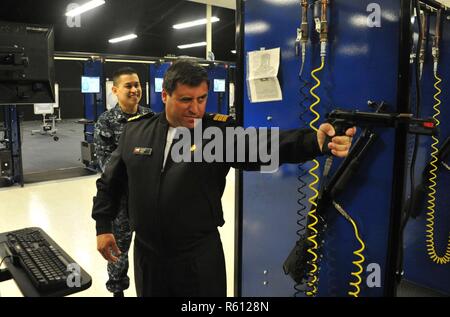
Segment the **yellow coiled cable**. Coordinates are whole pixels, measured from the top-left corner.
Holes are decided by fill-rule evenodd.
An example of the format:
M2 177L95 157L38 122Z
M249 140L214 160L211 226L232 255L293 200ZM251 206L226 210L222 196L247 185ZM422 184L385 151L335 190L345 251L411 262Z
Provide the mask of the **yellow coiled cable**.
M358 269L356 272L353 272L350 274L356 278L356 282L350 282L349 285L354 287L355 289L354 291L350 291L349 290L348 295L356 297L358 297L360 292L360 284L362 283L362 279L360 275L362 274L363 270L362 264L364 263L365 259L365 258L362 254L362 253L365 249L365 245L363 241L359 235L359 232L356 223L351 218L349 219L354 229L355 233L355 235L361 246L361 248L356 251L352 252L355 256L359 257L359 260L356 260L352 262Z
M311 254L313 258L310 264L312 269L308 273L309 279L307 284L309 288L306 292L306 296L316 296L318 289L317 285L318 281L318 267L317 262L318 256L316 252L318 248L318 244L316 240L318 231L315 227L318 222L318 218L316 217L317 205L316 200L319 193L315 186L319 182L319 178L316 173L320 166L319 162L317 160L313 160L314 166L307 172L315 179L307 186L312 190L313 194L308 200L311 205L311 209L308 215L313 221L307 226L310 231L310 235L307 239L314 245L306 251ZM320 80L314 75L324 69L325 59L322 58L320 67L312 71L311 74L317 84L311 88L310 93L316 100L309 108L311 112L315 115L315 118L311 121L309 125L316 133L319 129L313 125L320 119L320 114L313 109L320 103L321 99L314 92L321 84Z
M315 172L321 166L317 160L313 160L314 165L308 172L314 179L308 186L314 193L308 200L311 204L311 209L308 216L314 220L308 225L308 229L314 233L307 238L314 245L307 250L307 252L314 256L310 264L312 268L308 273L310 279L308 283L309 289L305 294L309 296L313 296L317 295L318 269L317 261L318 257L316 251L318 248L318 244L316 240L318 232L315 227L318 222L318 218L316 217L317 207L316 199L317 199L319 193L314 186L319 182L319 178ZM335 205L339 206L341 210L339 210L352 225L355 231L355 235L361 246L361 248L352 253L360 259L351 262L357 267L357 271L351 273L352 276L356 277L356 281L351 282L348 284L356 289L353 291L349 291L347 295L358 297L360 292L360 285L362 281L361 275L363 271L362 263L366 260L362 253L365 249L365 245L362 239L360 238L358 229L355 222L340 206L333 202ZM323 69L325 64L325 59L322 57L321 66L310 73L316 82L315 86L311 88L310 93L316 100L310 107L310 111L316 116L310 123L310 127L317 132L318 130L314 125L320 118L320 114L313 108L320 103L321 99L313 92L322 84L315 74Z
M359 234L359 231L355 221L351 217L340 205L333 201L334 206L344 217L346 219L352 224L356 237L361 246L361 248L352 253L360 259L352 262L357 268L357 271L351 273L351 275L355 277L356 281L351 282L348 284L356 290L353 291L349 291L348 296L359 297L360 289L360 285L362 282L361 274L363 273L363 268L362 264L364 263L365 257L361 254L365 249L365 245Z
M429 182L431 183L428 187L429 190L428 195L428 201L427 223L426 237L427 253L432 261L438 264L445 264L450 263L450 234L445 254L444 256L439 256L436 251L434 236L435 200L436 189L435 188L437 184L436 182L437 174L436 175L438 158L437 156L439 139L432 135L433 142L431 146L432 150L431 156L432 158L430 163L431 167L429 174L430 175ZM439 126L440 122L438 119L440 113L439 106L442 103L438 97L442 91L438 86L442 81L435 72L436 82L434 86L438 92L434 96L436 103L433 107L435 113L433 117L436 121L436 126Z

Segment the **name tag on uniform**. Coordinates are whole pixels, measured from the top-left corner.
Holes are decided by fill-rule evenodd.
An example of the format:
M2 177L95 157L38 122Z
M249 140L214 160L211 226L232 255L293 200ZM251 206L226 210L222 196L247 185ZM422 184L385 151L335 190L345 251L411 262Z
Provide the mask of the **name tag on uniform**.
M143 155L150 156L152 152L152 148L145 148L139 147L135 147L133 151L133 154L138 155Z

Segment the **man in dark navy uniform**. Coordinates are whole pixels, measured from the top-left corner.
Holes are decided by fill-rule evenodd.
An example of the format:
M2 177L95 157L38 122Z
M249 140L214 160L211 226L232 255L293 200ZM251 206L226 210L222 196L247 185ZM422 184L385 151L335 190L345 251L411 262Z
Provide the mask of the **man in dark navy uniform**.
M96 122L94 132L94 138L95 152L100 170L104 172L112 153L117 147L121 135L124 127L128 119L137 115L148 113L151 109L138 105L142 95L142 90L139 78L137 72L132 68L126 66L115 71L113 75L113 84L112 91L117 97L118 102L113 108L101 114ZM106 285L107 290L113 293L115 297L124 297L123 291L129 288L129 278L127 274L129 265L128 256L128 252L132 238L132 233L129 224L127 206L127 198L126 191L123 191L122 197L117 217L114 219L112 229L117 243L121 251L121 254L116 262L109 262L107 266L108 278Z
M207 95L209 84L207 72L196 63L188 60L178 60L169 68L164 77L162 97L166 110L158 115L150 113L130 119L124 130L117 150L113 153L104 173L97 183L98 192L94 200L92 217L96 220L98 250L106 260L115 262L120 253L111 229L111 223L117 213L119 203L118 194L128 188L130 226L135 232L135 282L138 296L226 296L226 278L224 254L217 227L224 224L221 199L225 187L226 175L231 167L254 170L264 164L260 161L192 162L175 160L170 150L178 130L185 128L192 132L200 122L203 130L214 126L222 131L235 126L234 120L226 115L205 114ZM304 162L319 156L327 134L333 137L335 129L329 124L322 124L317 133L310 129L300 129L280 132L278 151L280 164ZM347 130L347 136L335 136L328 145L335 156L343 157L347 155L355 129ZM193 153L202 149L191 140L188 149ZM236 147L236 138L223 143ZM230 148L225 147L223 157ZM203 145L208 141L202 139Z

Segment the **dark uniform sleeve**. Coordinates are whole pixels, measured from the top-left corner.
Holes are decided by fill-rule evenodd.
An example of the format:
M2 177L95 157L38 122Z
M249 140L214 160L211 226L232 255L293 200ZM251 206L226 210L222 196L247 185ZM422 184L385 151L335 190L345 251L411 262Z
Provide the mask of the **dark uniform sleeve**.
M117 216L120 205L120 199L127 190L127 176L126 169L122 157L122 150L126 137L126 125L119 142L119 144L116 150L112 153L108 163L103 173L96 183L97 189L97 193L93 200L92 218L96 221L96 225L97 235L112 232L112 222Z
M279 146L280 150L280 164L289 163L299 163L308 161L322 155L317 139L317 134L314 130L310 129L296 129L294 130L290 130L280 131L280 142Z
M322 155L317 139L317 133L311 129L307 129L279 130L279 147L275 146L271 141L271 133L269 128L268 130L267 137L262 138L262 142L258 142L258 148L268 149L268 154L272 157L278 157L278 166L287 163L300 163L308 161ZM244 162L240 162L237 157L238 142L244 142L235 138L232 141L227 139L226 151L228 151L230 146L234 146L235 159L231 166L238 169L242 169L251 171L260 170L262 166L267 166L271 164L261 160L259 153L255 153L258 159L256 162L250 159L250 153L254 148L251 147L248 139L245 140L245 148L246 154ZM225 127L229 127L236 128L236 123L230 116L225 123ZM259 141L261 131L256 129Z
M101 115L97 121L95 125L94 132L94 144L95 152L98 162L100 168L103 173L105 171L105 167L109 160L113 151L116 149L114 133L109 124L106 115Z

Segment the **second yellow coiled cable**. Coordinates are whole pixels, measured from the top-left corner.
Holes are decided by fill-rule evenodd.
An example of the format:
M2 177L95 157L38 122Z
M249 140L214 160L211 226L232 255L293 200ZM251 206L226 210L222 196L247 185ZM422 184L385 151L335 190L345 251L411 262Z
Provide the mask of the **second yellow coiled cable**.
M313 245L306 251L312 255L311 269L308 273L309 278L308 285L309 289L305 294L309 296L315 296L318 291L317 283L318 281L318 267L317 263L318 255L317 256L318 243L316 240L318 232L315 227L318 223L318 219L316 215L317 209L317 205L316 200L319 194L315 186L319 182L319 178L316 173L320 166L319 162L317 160L313 160L314 165L308 172L314 179L308 186L314 194L308 200L311 204L311 209L308 215L313 221L308 225L308 229L313 233L307 238ZM359 235L359 232L356 224L352 218L343 210L341 211L345 213L345 218L351 223L355 231L355 235L361 246L361 248L353 252L359 259L352 262L357 268L357 271L351 273L352 276L356 277L356 281L350 282L350 286L354 287L354 291L349 291L347 295L358 297L360 292L360 285L362 281L361 275L363 271L362 263L366 260L362 254L365 249L365 245ZM320 67L312 71L311 75L316 82L315 86L311 88L310 93L315 99L315 102L308 108L316 116L309 124L311 128L317 132L319 130L314 125L320 118L320 114L313 108L321 102L320 97L313 92L322 84L316 75L317 72L323 70L325 63L325 59L322 58Z
M352 253L360 259L351 262L357 267L357 271L351 273L351 275L355 277L357 281L350 282L349 285L354 288L354 291L348 291L348 295L355 297L358 297L360 293L360 285L362 282L361 274L363 273L363 268L362 264L365 262L365 258L362 253L365 249L365 245L359 234L359 231L355 221L351 217L343 208L343 207L334 201L333 200L333 204L337 211L347 220L352 224L356 237L361 246L361 248Z
M363 269L362 264L364 263L365 259L365 258L362 254L362 253L365 249L365 245L359 234L359 232L356 223L350 218L349 220L351 223L354 229L355 235L361 246L361 248L356 251L352 252L355 256L359 257L359 260L354 260L352 263L359 269L355 272L353 272L350 274L356 278L356 282L351 282L348 284L356 289L354 291L350 291L349 290L348 295L355 297L358 297L360 292L360 284L362 283L362 279L360 275L363 273Z
M437 182L436 184L437 173L436 175L438 158L437 156L439 139L432 135L433 142L431 146L432 150L431 154L432 158L430 163L431 167L429 174L430 175L429 182L431 183L428 187L429 190L428 195L428 201L427 223L426 237L427 253L432 261L438 264L445 264L450 263L450 235L445 253L443 256L439 256L436 251L434 237L435 201L436 188ZM436 126L439 126L440 122L438 119L440 113L439 106L442 103L438 97L442 91L438 86L442 81L435 72L436 82L434 86L438 92L434 96L436 103L433 107L435 111L433 118L436 120Z
M308 186L314 194L307 200L311 203L311 209L307 216L313 220L308 226L310 233L308 239L313 245L306 251L312 255L311 268L308 274L309 279L308 284L309 288L306 293L307 296L316 296L318 289L317 285L318 283L318 267L317 262L318 256L317 254L318 244L316 240L318 231L315 227L318 223L318 219L316 215L317 207L316 199L317 199L319 193L315 186L319 181L319 178L316 173L320 166L319 162L317 160L313 160L314 165L308 172L314 179ZM321 99L314 92L321 84L320 80L316 77L316 73L324 69L325 59L322 58L320 67L312 71L311 75L316 82L315 86L311 88L310 93L315 99L315 102L309 108L311 112L316 116L309 124L312 129L317 132L318 128L313 125L320 119L320 114L313 108L320 103Z

